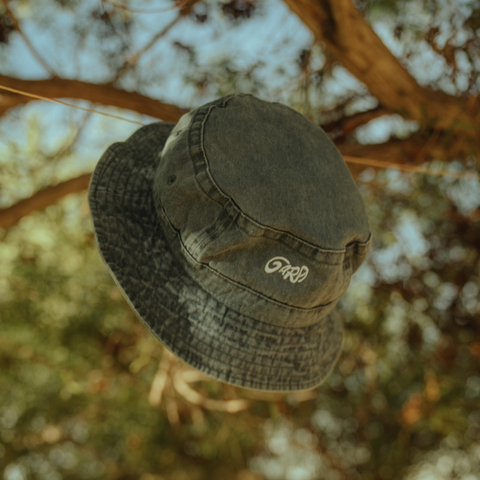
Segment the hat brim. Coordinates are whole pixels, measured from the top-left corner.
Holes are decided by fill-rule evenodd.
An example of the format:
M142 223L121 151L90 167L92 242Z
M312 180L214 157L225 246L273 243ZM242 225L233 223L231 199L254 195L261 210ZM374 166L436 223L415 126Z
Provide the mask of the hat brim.
M100 159L92 176L88 198L93 220L95 236L103 259L120 289L139 318L165 347L185 362L208 375L230 384L252 389L272 391L291 391L308 389L320 385L328 376L341 352L343 337L342 322L337 312L333 311L317 323L304 328L286 328L258 321L241 314L222 304L204 290L188 275L170 248L158 220L153 198L152 187L154 173L160 160L159 154L175 124L155 123L138 129L126 142L113 144Z

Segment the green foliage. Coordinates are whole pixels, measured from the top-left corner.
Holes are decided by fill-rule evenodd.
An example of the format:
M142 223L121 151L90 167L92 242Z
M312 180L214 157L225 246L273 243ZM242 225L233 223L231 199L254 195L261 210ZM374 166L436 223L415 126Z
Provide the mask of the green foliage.
M172 472L190 468L198 473L191 478L207 478L204 473L209 470L214 476L218 458L231 456L232 441L238 451L248 451L258 442L240 419L230 422L225 430L225 414L211 413L204 421L209 427L196 428L186 408L180 409L183 429L176 431L171 428L164 411L152 408L147 401L149 388L163 349L134 317L103 265L93 239L85 194L69 198L39 214L28 217L6 235L2 247L1 306L0 374L2 461L6 467L13 462L25 468L30 478L68 478L89 477L115 478L120 468L126 478L135 478L145 472ZM240 470L244 462L241 456L234 463ZM214 440L219 434L224 438L220 444ZM40 471L34 466L40 463L46 465Z
M6 469L16 465L29 478L137 478L148 473L170 478L188 471L188 478L225 478L252 467L267 472L287 461L299 464L307 459L315 472L357 472L363 478L399 479L421 457L442 447L452 454L471 449L480 439L480 419L476 413L480 395L478 311L478 222L469 225L468 235L458 236L459 225L450 219L458 209L445 191L471 181L450 181L429 177L364 172L360 186L370 214L375 245L367 263L358 273L339 307L346 327L346 340L341 360L326 384L318 389L315 398L299 403L294 396L260 397L247 411L230 414L201 409L180 396L175 397L180 422L171 424L164 403L157 409L146 400L163 349L134 317L102 263L94 243L85 194L72 196L42 213L32 215L5 233L0 252L3 268L0 275L1 329L0 351L1 429L1 457ZM221 399L247 396L248 392L213 381L195 387L206 397ZM409 247L408 227L417 249ZM428 211L419 212L419 204L429 205Z

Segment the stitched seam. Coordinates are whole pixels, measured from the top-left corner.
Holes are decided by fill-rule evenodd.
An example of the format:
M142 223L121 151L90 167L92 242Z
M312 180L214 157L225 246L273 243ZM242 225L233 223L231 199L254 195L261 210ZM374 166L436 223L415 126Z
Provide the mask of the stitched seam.
M231 198L222 191L218 186L211 175L210 166L206 153L204 144L204 140L205 126L208 119L211 113L216 106L214 105L209 108L209 109L202 123L200 135L200 144L203 157L205 164L205 170L210 180L213 185L217 190L224 198L226 203ZM226 102L225 100L223 107L225 106ZM225 205L221 203L222 207Z
M283 308L307 312L316 310L320 310L339 300L340 296L328 303L308 308L297 307L281 302L253 289L226 276L209 265L198 261L192 255L186 247L176 229L171 223L166 215L162 205L162 211L169 227L175 235L175 239L178 240L183 251L187 253L194 263L206 268L214 274L233 285L254 295L259 297L264 300L277 305Z
M192 257L195 258L194 256L198 250L202 248L204 243L206 239L211 239L227 222L231 221L230 215L226 215L222 220L216 227L213 231L208 231L208 229L196 243L194 250L196 252L189 252ZM176 229L176 233L181 239L180 231Z
M275 233L285 235L305 246L327 253L345 253L346 249L335 250L333 249L326 249L306 241L287 231L274 228L260 223L249 216L236 204L232 197L228 196L219 186L211 175L210 166L205 149L204 142L205 124L214 108L217 108L217 105L210 106L206 115L203 121L200 136L200 143L201 149L205 163L208 177L219 194L225 199L225 204L229 199L237 210L237 213L243 216L245 220L250 222L256 226ZM234 95L224 101L222 106L225 107L228 101L236 97ZM204 189L200 187L205 194L214 201L218 202L207 195ZM248 95L236 95L239 96L250 96ZM200 186L200 181L196 183ZM299 115L301 114L292 110Z

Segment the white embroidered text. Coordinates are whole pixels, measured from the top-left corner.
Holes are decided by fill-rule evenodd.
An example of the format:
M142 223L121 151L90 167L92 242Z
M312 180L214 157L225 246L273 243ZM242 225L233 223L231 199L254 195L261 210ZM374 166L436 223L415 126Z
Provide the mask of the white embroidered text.
M291 283L299 283L303 281L307 276L309 272L308 267L304 265L301 267L296 266L292 266L289 260L284 257L279 256L273 258L269 260L265 266L265 272L269 274L273 273L278 271L283 276L284 280L289 279Z

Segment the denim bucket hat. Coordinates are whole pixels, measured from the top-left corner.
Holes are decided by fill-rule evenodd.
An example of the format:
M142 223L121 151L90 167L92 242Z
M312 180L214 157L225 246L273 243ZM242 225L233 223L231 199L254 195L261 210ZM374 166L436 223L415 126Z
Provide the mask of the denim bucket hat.
M288 391L310 389L326 379L340 355L343 339L342 322L334 307L349 285L351 277L367 256L371 235L363 201L339 151L323 131L299 113L281 104L263 101L251 95L236 94L211 102L184 115L177 124L156 123L140 128L127 141L110 146L96 166L89 188L89 200L96 239L102 256L115 281L135 313L163 345L186 363L210 376L230 384L257 390Z

